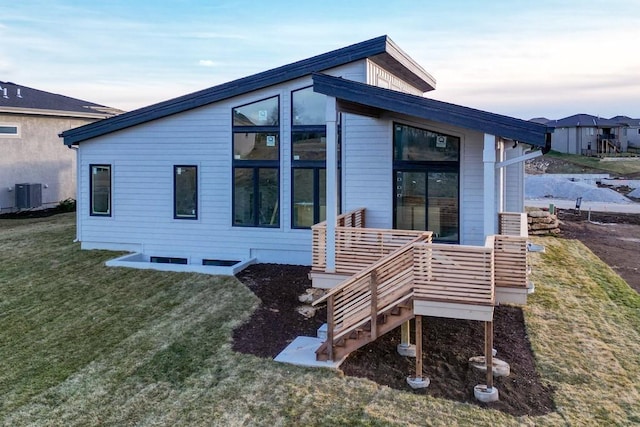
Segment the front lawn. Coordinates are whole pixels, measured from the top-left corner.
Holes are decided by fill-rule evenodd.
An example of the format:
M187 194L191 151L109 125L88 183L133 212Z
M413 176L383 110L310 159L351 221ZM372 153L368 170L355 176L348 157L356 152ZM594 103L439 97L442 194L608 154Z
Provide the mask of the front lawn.
M260 301L235 278L103 267L104 261L117 255L106 251L81 251L74 239L74 214L65 214L42 219L0 220L0 419L3 425L191 425L560 425L619 425L640 423L640 298L613 272L578 242L555 239L539 240L547 246L547 254L535 257L534 276L537 289L525 311L529 333L543 380L555 387L556 412L542 417L512 417L501 412L390 389L367 380L347 377L329 370L300 368L234 352L230 345L233 328L245 320Z

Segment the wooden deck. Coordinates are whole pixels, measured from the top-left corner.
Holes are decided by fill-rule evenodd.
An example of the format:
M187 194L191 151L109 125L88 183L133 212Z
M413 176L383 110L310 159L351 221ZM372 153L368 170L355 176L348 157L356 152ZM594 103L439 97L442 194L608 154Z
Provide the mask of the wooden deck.
M526 236L521 235L526 228L526 217L519 214L506 214L500 218L500 230L517 235L497 235L488 237L485 246L473 246L431 243L431 232L375 229L364 228L364 210L358 210L341 216L336 232L336 271L351 276L313 303L327 302L328 339L318 351L318 358L336 360L373 340L417 315L425 315L487 321L492 321L497 287L509 287L525 293L528 286ZM319 224L313 227L314 239L313 271L324 272L324 254L326 242L326 224Z

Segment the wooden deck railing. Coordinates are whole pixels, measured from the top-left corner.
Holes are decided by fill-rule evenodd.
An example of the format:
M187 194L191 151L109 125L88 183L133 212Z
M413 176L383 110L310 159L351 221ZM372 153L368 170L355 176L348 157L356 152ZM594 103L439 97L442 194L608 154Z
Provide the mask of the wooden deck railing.
M481 247L429 243L430 235L425 234L375 263L334 288L313 304L327 301L328 342L335 343L350 335L359 328L368 326L371 341L377 338L377 320L380 315L410 300L424 300L459 304L494 305L494 286L493 239L489 246ZM330 358L334 351L329 350Z
M449 244L437 244L415 243L414 247L413 290L415 299L450 303L484 305L494 305L494 267L493 254L494 250L492 246L468 246Z
M420 237L426 238L430 243L432 233L423 231L364 228L364 209L360 209L339 216L336 231L336 274L356 274L391 253ZM326 267L326 223L324 222L313 226L312 271L323 272Z
M498 214L499 222L499 234L505 235L528 237L527 213L501 212Z
M387 255L334 288L322 297L314 302L315 305L327 300L328 340L336 341L360 327L370 322L371 339L375 339L377 316L392 308L404 300L409 299L412 293L413 265L414 261L413 248L413 243L430 241L431 233L424 232L394 252Z
M527 248L527 238L519 236L496 235L494 248L495 270L495 283L497 287L502 287L527 288L529 285L528 281Z

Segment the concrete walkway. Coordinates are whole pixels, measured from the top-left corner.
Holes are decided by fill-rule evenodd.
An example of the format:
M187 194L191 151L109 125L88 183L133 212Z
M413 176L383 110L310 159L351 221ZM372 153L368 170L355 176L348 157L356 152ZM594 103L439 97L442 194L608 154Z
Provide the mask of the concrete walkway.
M618 203L585 201L583 200L580 207L581 211L605 212L620 213L635 213L640 214L640 203ZM576 206L576 200L556 199L545 198L543 199L525 199L525 206L536 207L540 208L549 207L552 203L556 208L565 209L574 209Z

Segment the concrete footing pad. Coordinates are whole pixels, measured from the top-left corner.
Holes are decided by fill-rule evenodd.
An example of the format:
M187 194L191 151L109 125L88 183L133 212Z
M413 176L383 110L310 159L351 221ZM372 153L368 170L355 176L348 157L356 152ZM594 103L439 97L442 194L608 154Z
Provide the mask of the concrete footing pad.
M274 361L309 367L323 367L337 369L344 360L344 358L337 361L317 361L315 352L325 340L312 337L299 336L274 358Z
M485 385L476 385L474 388L474 395L477 400L481 402L486 403L494 402L499 400L499 396L498 389L495 387L489 388Z
M417 389L426 388L430 385L430 381L429 378L425 377L407 377L406 381L407 381L408 385L413 389Z
M502 377L510 375L510 365L504 361L500 359L496 358L492 358L493 361L492 366L492 372L494 377ZM474 369L481 372L486 372L487 368L484 356L477 356L469 358L469 365Z
M410 357L415 358L416 356L416 349L415 345L409 344L402 344L402 343L397 345L397 351L399 355L406 357Z

